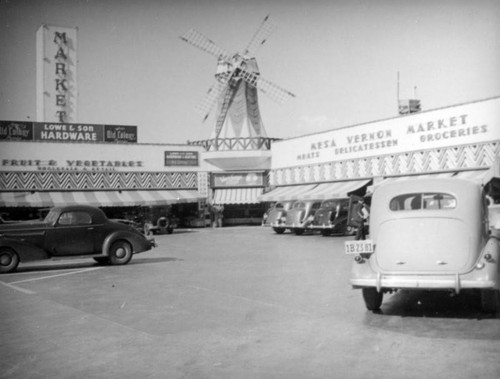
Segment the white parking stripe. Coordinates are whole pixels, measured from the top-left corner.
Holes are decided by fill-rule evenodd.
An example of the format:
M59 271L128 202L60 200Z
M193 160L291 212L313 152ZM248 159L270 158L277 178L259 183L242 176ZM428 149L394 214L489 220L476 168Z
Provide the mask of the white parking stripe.
M80 273L90 271L97 270L102 268L104 267L93 267L95 268L91 268L64 273L58 274L57 275L43 276L35 278L28 279L12 282L9 284L17 284L22 283L29 282L46 279L64 276Z
M31 295L36 293L34 292L29 290L13 285L9 283L7 283L0 281L0 285L1 284L5 286L15 290L26 294L30 294Z
M39 269L27 271L16 271L12 273L9 273L9 277L20 276L24 276L28 275L39 274L49 272L54 272L55 270L52 266L48 266L48 270L37 270ZM73 271L77 268L71 268L63 269L57 268L57 272L59 272ZM41 266L36 266L39 267Z

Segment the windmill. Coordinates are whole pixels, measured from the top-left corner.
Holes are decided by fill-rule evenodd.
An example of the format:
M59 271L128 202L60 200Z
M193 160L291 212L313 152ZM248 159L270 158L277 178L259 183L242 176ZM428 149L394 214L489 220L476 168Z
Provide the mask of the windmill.
M259 71L255 57L256 52L266 41L276 27L268 15L264 20L242 53L231 54L226 50L217 45L198 31L191 29L179 38L184 41L204 51L217 58L216 82L211 86L206 95L195 109L203 114L205 122L217 103L217 108L215 118L215 128L212 136L216 141L221 138L240 139L251 139L255 137L267 137L263 125L259 109L257 91L262 92L278 103L283 103L287 98L294 97L294 94L272 82L261 77ZM216 150L235 148L232 146L215 144ZM239 148L251 148L251 145L245 146L240 144Z

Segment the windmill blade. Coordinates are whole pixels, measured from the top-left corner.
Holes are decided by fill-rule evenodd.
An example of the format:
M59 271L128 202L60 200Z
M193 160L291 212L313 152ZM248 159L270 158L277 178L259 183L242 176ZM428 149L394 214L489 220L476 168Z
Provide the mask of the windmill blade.
M284 102L289 98L295 97L295 94L285 89L274 83L263 78L259 78L257 84L257 88L262 92L268 95L272 99L280 104Z
M211 111L218 99L227 87L229 83L229 76L222 81L218 81L208 89L207 93L203 99L196 105L195 110L203 115L203 121L206 121Z
M276 24L272 20L268 14L250 41L243 54L253 57L257 51L259 47L263 45L267 40L267 39L272 33L276 27Z
M190 29L179 38L188 43L220 59L228 60L230 58L230 54L224 49L219 47L210 39L194 29Z
M257 73L247 71L241 68L240 74L243 79L248 83L267 95L272 99L278 103L281 104L287 99L291 97L296 97L293 93L289 91L270 81L263 78Z

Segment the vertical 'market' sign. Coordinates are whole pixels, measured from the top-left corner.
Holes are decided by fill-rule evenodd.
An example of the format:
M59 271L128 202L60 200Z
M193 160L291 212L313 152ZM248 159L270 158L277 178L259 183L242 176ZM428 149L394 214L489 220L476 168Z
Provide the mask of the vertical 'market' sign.
M77 122L77 28L53 26L44 24L40 26L36 34L37 46L37 122L53 122L68 123Z

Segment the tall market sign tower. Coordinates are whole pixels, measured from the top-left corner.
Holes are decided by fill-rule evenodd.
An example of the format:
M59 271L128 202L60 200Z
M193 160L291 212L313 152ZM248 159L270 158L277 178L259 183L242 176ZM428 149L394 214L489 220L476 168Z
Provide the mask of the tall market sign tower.
M38 30L36 35L37 57L37 83L36 87L37 121L42 122L49 122L68 123L77 122L77 28L54 26L43 24Z

